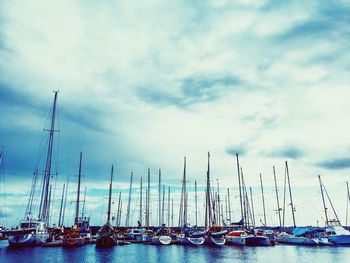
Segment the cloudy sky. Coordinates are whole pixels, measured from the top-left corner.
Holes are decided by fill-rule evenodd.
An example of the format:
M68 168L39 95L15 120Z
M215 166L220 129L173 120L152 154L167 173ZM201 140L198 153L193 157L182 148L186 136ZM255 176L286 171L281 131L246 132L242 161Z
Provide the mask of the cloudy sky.
M0 143L4 148L4 160L1 171L1 202L5 204L4 189L6 193L6 208L1 204L0 221L10 226L17 224L23 215L43 130L53 99L53 90L58 90L58 130L55 154L55 168L58 172L55 197L57 207L63 184L70 175L69 201L74 201L79 152L84 154L84 168L83 187L87 185L87 213L93 215L91 224L101 224L105 218L107 188L111 164L116 166L114 200L116 204L119 191L123 192L123 207L126 207L127 191L130 172L134 170L133 223L137 221L139 178L146 179L147 168L151 168L153 201L157 199L156 187L158 168L162 169L163 183L173 188L174 210L178 212L178 199L183 167L183 157L188 156L188 184L193 187L195 179L201 187L205 182L207 151L211 152L212 184L218 179L224 193L229 186L232 192L233 219L239 220L237 173L234 155L239 152L247 186L252 187L257 219L262 215L259 174L263 176L269 226L277 224L272 165L276 166L277 177L281 197L283 193L284 162L288 160L298 225L322 224L324 220L317 176L321 174L343 224L345 224L346 194L346 181L350 180L350 102L350 49L350 2L346 0L320 1L271 1L267 0L169 1L160 0L134 1L11 1L1 0L0 5ZM189 192L190 220L193 225L194 194ZM68 202L68 223L73 220L74 203ZM152 203L152 221L156 223L156 203ZM204 200L203 188L200 187L199 200L201 208ZM286 223L291 224L291 217L288 209Z

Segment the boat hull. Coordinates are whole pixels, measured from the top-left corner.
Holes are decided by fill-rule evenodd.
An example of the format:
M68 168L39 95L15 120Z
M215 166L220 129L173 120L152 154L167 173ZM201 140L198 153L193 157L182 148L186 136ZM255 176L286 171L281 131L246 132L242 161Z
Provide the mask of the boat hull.
M36 246L40 245L43 243L49 238L48 234L25 234L23 235L9 235L8 238L9 246L13 247L17 247Z
M98 237L96 241L96 247L101 248L107 248L112 247L118 244L118 242L115 238L108 236L100 236L102 237Z
M287 236L281 236L277 238L277 240L278 242L284 244L304 245L309 246L318 246L319 244L319 242L315 239L303 237Z
M217 246L221 246L225 245L226 242L225 237L207 237L209 236L205 237L205 239L204 244L209 245Z
M65 238L63 241L63 246L68 247L79 247L84 245L85 243L85 239L80 237L81 238Z
M335 245L340 245L349 246L350 244L350 235L329 235L328 238L329 242L330 242Z
M271 244L270 239L268 237L264 236L247 236L246 239L246 245L249 246L270 246Z
M226 244L229 245L235 245L242 246L246 245L246 237L244 236L228 236L230 235L226 236Z
M152 238L152 243L156 245L170 245L172 241L170 236L155 236L153 237Z
M193 246L199 245L203 245L205 240L203 237L181 237L180 239L179 237L180 244L185 245L195 245Z

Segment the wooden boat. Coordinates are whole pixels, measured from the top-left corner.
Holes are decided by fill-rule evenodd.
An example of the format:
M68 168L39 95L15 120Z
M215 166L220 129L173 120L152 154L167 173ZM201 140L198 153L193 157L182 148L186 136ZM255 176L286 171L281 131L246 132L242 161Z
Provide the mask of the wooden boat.
M79 229L78 230L76 226L71 229L65 230L64 233L63 242L63 246L68 247L77 247L82 246L85 244L85 240L81 235L81 233Z
M234 245L243 246L246 244L246 240L247 234L242 230L232 230L234 231L230 231L226 236L226 244L229 245Z

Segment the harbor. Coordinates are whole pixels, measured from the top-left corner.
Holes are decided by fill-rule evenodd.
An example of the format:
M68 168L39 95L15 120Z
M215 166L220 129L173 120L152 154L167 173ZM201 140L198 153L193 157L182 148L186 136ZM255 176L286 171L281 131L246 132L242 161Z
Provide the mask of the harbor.
M12 0L0 2L0 263L39 262L261 262L350 262L350 124L349 24L350 0L316 1L229 0L201 1L78 1Z

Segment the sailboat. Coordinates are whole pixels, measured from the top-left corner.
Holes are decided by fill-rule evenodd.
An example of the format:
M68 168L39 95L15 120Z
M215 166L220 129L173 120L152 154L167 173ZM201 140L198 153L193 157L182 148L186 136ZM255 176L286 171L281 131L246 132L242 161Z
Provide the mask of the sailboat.
M83 246L85 243L85 237L83 237L81 231L83 227L82 222L83 224L83 222L79 220L79 213L80 193L81 172L82 166L82 153L80 152L79 170L78 179L78 187L76 205L75 223L73 227L69 229L64 229L64 232L63 245L67 247L72 247Z
M118 241L116 232L115 232L113 227L110 222L111 206L112 187L113 175L113 166L112 164L111 172L111 176L109 188L108 210L107 215L107 220L105 224L100 228L97 234L96 247L103 248L113 247L114 246L118 244Z
M170 245L172 241L171 237L170 236L170 232L168 228L167 228L165 224L161 224L163 225L157 230L155 234L152 238L152 243L156 245Z
M321 179L320 174L319 177L318 175L321 192L324 209L327 227L325 231L326 236L328 239L328 241L335 245L344 245L349 246L350 244L350 231L346 230L341 224L337 214L332 203L327 191ZM331 206L333 212L335 216L335 219L331 220L329 220L327 209L324 196L324 191L326 195Z
M8 237L9 246L36 246L46 242L49 236L47 227L49 222L50 208L50 179L52 175L51 172L51 164L54 142L54 141L56 110L58 91L54 91L54 99L51 114L49 129L44 129L44 131L49 133L46 156L46 161L41 193L39 213L37 218L34 218L32 211L33 207L33 203L38 176L38 169L35 169L29 201L27 207L24 219L21 221L16 229L9 230L5 233Z
M208 160L207 179L206 200L206 211L205 226L207 229L207 233L205 237L204 244L209 245L221 246L225 244L226 242L225 235L227 234L227 230L220 226L217 226L215 220L213 220L213 215L215 212L215 210L211 202L211 196L210 175L210 154L208 151Z
M310 232L306 229L302 230L301 229L296 227L295 218L295 209L293 203L289 173L287 160L285 163L285 184L287 179L288 183L288 186L290 198L290 202L293 221L294 228L293 233L289 234L285 232L281 232L277 237L277 242L287 244L302 245L315 246L319 245L318 239L313 237L307 232ZM284 212L283 214L283 223L284 221ZM284 191L284 195L285 197L285 193ZM286 187L283 188L286 189Z

